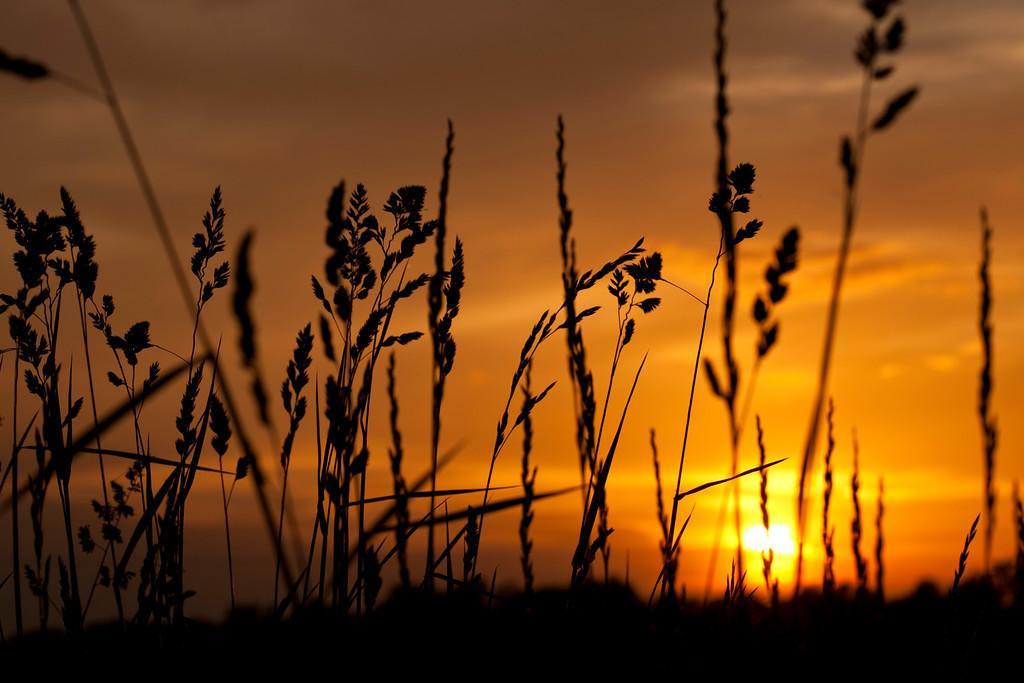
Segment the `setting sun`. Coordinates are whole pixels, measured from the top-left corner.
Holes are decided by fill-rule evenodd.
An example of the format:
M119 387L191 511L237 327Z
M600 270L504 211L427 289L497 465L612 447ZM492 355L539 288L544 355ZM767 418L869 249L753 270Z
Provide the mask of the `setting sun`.
M746 549L757 552L765 552L771 549L777 555L792 555L795 551L796 546L791 527L785 524L771 524L767 531L763 526L759 525L746 528L743 534L743 542Z

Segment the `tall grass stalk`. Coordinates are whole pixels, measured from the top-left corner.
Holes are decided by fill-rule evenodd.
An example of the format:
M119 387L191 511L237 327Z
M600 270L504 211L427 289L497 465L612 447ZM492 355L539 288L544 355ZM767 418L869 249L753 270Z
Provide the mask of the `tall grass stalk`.
M307 324L297 335L295 349L286 369L286 378L281 385L281 394L283 406L288 416L288 430L281 447L280 459L282 470L282 487L276 541L277 561L275 568L274 605L278 605L281 558L283 554L283 530L291 456L295 437L306 413L307 400L303 392L309 380L308 369L311 363L313 340L311 325Z
M950 592L950 597L955 597L958 595L961 582L966 572L967 560L968 562L970 547L976 536L981 514L980 512L973 522L965 538L964 543L955 572Z
M661 596L662 600L675 601L675 577L677 566L675 550L673 546L664 500L661 470L658 453L655 428L650 429L650 443L652 455L655 483L656 514L661 536L659 546L662 561Z
M823 514L822 523L822 539L824 551L823 583L822 587L824 595L831 595L835 586L834 563L834 549L833 545L834 529L830 520L830 508L833 489L833 480L832 457L834 450L833 424L834 406L830 398L827 412L828 437L824 460Z
M728 78L725 67L727 44L725 29L727 17L723 0L715 0L716 22L714 64L716 77L715 120L714 126L718 153L715 176L717 196L722 200L716 204L715 211L720 223L726 270L726 291L724 296L721 327L723 352L726 380L724 384L716 382L720 388L719 394L726 406L729 424L730 474L736 475L739 465L739 441L736 402L739 380L739 370L734 356L733 339L738 268L733 213L727 206L726 199L732 196L729 175L728 146L729 140L727 121L730 111L727 95ZM743 575L742 529L740 498L740 483L732 485L735 517L737 572Z
M716 274L722 257L724 237L720 237L716 255L711 271L708 288L704 299L701 325L696 350L687 403L687 407L674 492L668 526L669 538L674 538L678 515L678 498L682 485L682 477L692 421L697 379L700 371L703 348L709 314L711 297L714 289ZM663 566L664 580L674 580L674 571L670 577L669 566ZM675 589L674 584L668 585L662 584L663 597L666 591L673 592ZM671 559L676 559L674 554Z
M764 435L760 415L755 415L755 421L757 432L757 441L759 454L760 478L760 506L762 521L766 539L770 539L770 521L768 504L769 500L768 489L768 475L766 449L764 442ZM771 603L773 607L778 605L779 597L778 579L773 580L772 573L774 558L774 550L769 543L767 549L762 551L762 563L766 589L771 597Z
M444 393L446 375L445 342L441 328L443 320L443 294L447 270L446 263L447 208L454 137L453 124L449 121L442 168L437 225L435 232L435 270L428 289L429 330L433 346L432 368L431 429L430 454L431 458L431 473L430 486L432 491L437 489L437 467L441 429L441 409ZM435 498L432 494L430 501L431 521L427 529L426 558L425 563L429 586L433 585L431 568L434 564L434 535L433 512L436 505Z
M851 476L851 498L853 513L851 524L851 542L857 580L857 597L863 597L867 595L868 587L868 572L867 561L863 554L861 546L863 528L860 498L859 445L855 430L853 436L853 472Z
M982 207L980 214L982 233L982 256L979 268L980 291L979 312L979 329L982 348L982 365L979 376L978 413L982 434L984 476L983 481L984 523L984 565L986 573L990 572L991 564L992 544L994 535L996 502L995 481L996 452L998 440L997 424L991 408L993 385L993 344L991 264L991 250L992 230L986 209Z
M389 356L387 372L388 383L387 388L390 407L389 420L392 442L389 454L395 500L395 544L399 565L399 577L402 589L407 590L411 589L411 582L407 552L407 543L406 534L409 523L408 492L402 469L404 454L402 436L399 426L399 408L396 379L396 356L393 351Z
M799 595L802 581L804 538L806 530L806 502L807 486L818 443L821 419L828 387L842 291L856 223L861 174L867 142L870 136L889 127L916 96L918 88L912 87L895 96L873 120L869 120L873 83L891 76L895 67L890 63L881 63L886 55L894 56L903 46L905 23L901 16L889 18L896 0L872 0L862 5L869 16L868 27L859 39L855 57L863 70L853 138L843 136L840 148L840 164L844 172L842 232L831 289L818 376L802 453L801 471L797 495L798 549L794 594Z
M11 477L11 537L12 571L15 617L15 633L19 638L24 634L22 599L20 549L20 536L18 490L19 473L18 469L19 447L17 440L18 410L18 401L20 378L20 349L15 348L15 355L12 396L12 444L10 465Z
M534 576L531 554L533 545L530 534L534 513L532 508L537 474L537 466L531 463L534 432L532 418L527 412L523 421L523 434L521 468L521 483L523 491L523 501L519 527L520 557L524 581L524 593L528 599L533 596ZM527 367L522 391L524 407L532 402L534 397L531 390L532 361Z

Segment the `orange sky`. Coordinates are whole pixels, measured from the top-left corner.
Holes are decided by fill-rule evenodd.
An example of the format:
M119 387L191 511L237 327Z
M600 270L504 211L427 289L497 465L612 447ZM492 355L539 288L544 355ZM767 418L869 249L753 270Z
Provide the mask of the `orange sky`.
M582 263L597 264L642 236L665 256L665 277L690 288L704 289L719 230L705 206L712 186L710 2L440 2L238 2L226 0L152 4L104 0L85 3L182 255L216 184L224 188L230 253L244 228L256 227L257 307L261 349L272 386L281 380L295 332L318 312L308 287L309 274L322 272L325 199L340 178L366 184L376 210L397 185L426 184L435 198L446 117L454 119L457 137L449 225L466 242L468 283L455 331L460 350L446 396L444 444L466 443L443 483L482 486L494 428L520 345L537 315L560 298L554 171L554 121L561 112L568 124L569 191ZM1017 229L1017 184L1024 175L1020 122L1024 113L1024 11L1014 0L907 0L908 44L889 89L918 82L922 94L898 125L872 140L867 153L861 212L843 305L832 385L837 407L837 573L850 580L849 525L850 432L859 430L868 524L873 524L877 478L886 479L888 588L903 591L924 577L947 581L966 530L981 504L981 436L974 411L980 354L976 326L979 204L988 205L994 226L996 410L999 420L997 556L1009 555L1011 529L1008 492L1024 471L1020 393L1024 240ZM746 313L772 249L788 225L802 227L801 262L783 307L781 341L763 369L753 409L763 416L770 456L791 458L771 472L772 516L792 524L794 482L813 384L839 227L841 178L836 162L838 137L852 126L858 74L851 55L863 15L853 0L731 1L732 159L758 165L754 212L767 227L743 252L738 355L748 369L755 335ZM0 81L0 189L31 211L58 206L58 186L68 186L99 245L100 291L114 293L122 319L150 319L157 343L187 351L186 317L107 109L61 85ZM692 300L666 289L662 308L644 320L625 360L624 375L650 350L609 486L614 572L649 587L659 561L647 430L657 428L664 468L674 474L701 310ZM65 3L3 0L0 48L32 57L88 84L96 81ZM560 381L536 416L540 489L576 482L563 340L557 339L537 358L536 382ZM191 520L201 605L214 611L223 605L219 494L211 480L197 490ZM684 481L694 486L728 469L724 410L701 382ZM423 465L428 426L429 348L418 343L400 353L403 428L416 471ZM578 500L540 503L535 524L538 573L543 582L567 580ZM244 570L242 598L264 597L272 581L266 545L246 489L233 510ZM719 496L701 496L684 544L681 574L693 593L701 592ZM499 566L499 583L519 581L513 514L488 521L481 572ZM589 354L602 396L615 323L610 309L587 322ZM300 433L291 490L303 520L312 494L311 422ZM370 486L387 487L386 424L375 420ZM154 442L172 449L172 399L148 409ZM236 331L223 295L211 311L211 330L221 329L234 366ZM509 448L497 465L498 484L518 482L518 448ZM416 300L402 314L401 329L425 328L425 303ZM719 358L717 299L707 350ZM753 479L743 488L752 525L757 493ZM89 474L82 474L82 524L88 521ZM13 270L0 274L0 290L13 289ZM754 442L746 439L741 457L754 463ZM592 303L611 303L597 290Z

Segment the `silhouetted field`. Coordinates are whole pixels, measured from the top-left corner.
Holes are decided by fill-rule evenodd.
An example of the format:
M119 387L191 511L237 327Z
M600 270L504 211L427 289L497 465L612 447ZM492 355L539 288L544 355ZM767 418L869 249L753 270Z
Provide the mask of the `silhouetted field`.
M817 591L807 592L799 601L772 608L759 602L665 605L652 609L620 584L588 586L577 592L538 592L528 598L520 594L494 599L468 594L398 593L368 616L339 619L327 610L305 609L284 622L265 614L239 610L225 623L191 623L184 629L170 632L144 628L121 629L115 624L94 627L77 637L58 634L28 636L0 648L5 662L30 664L57 655L81 661L118 661L120 665L160 663L163 671L185 671L201 661L233 662L243 671L269 664L293 666L297 672L314 671L321 653L342 651L346 674L437 676L456 659L458 668L512 676L581 675L695 675L726 676L783 674L797 680L854 677L932 679L966 678L981 680L1006 675L1018 666L1018 645L1024 633L1019 608L1009 607L990 583L970 582L955 601L934 585L924 584L909 596L885 603L857 600L849 590L826 599Z

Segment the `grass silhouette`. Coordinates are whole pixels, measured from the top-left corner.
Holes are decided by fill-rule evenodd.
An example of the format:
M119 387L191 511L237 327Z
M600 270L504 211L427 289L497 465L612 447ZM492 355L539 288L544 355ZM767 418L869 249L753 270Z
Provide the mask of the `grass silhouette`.
M1 482L3 516L10 516L11 571L0 584L13 595L15 632L0 652L29 662L56 645L103 659L125 645L131 660L183 650L197 656L263 646L286 651L335 647L340 638L357 654L351 668L365 669L405 648L395 667L424 672L416 657L458 643L467 663L495 650L549 657L554 642L575 661L576 674L630 661L642 671L678 674L713 671L728 655L738 671L761 671L767 657L792 657L797 671L820 671L840 658L868 671L893 658L909 664L945 644L942 657L926 657L931 673L997 671L1021 631L1024 602L1024 512L1015 492L1015 566L992 566L997 427L992 412L992 231L983 209L979 320L983 352L978 409L983 434L984 504L965 538L948 592L929 586L894 602L885 598L884 484L878 481L874 592L862 539L859 456L854 433L851 534L856 586L839 585L834 566L834 405L827 393L845 272L851 255L865 147L869 137L889 127L915 98L917 88L906 89L871 118L872 87L890 75L906 29L891 0L866 0L869 25L857 46L863 81L855 135L842 140L840 162L844 174L843 227L796 499L800 536L794 595L783 601L772 548L762 550L763 593L744 567L739 481L757 475L762 529L770 534L768 476L784 459L769 457L761 416L755 415L758 462L745 468L740 447L762 363L781 340L780 308L799 260L800 230L786 229L772 253L749 317L757 337L746 377L735 349L740 255L765 226L749 214L757 173L752 163L731 164L725 1L715 0L715 184L708 204L720 237L704 299L662 277L662 252L649 251L643 237L590 270L580 264L568 190L567 125L557 119L555 147L561 301L540 313L515 360L481 485L446 489L439 477L459 448L445 448L444 403L457 356L457 323L466 287L466 244L449 236L448 213L456 134L448 121L435 219L425 218L427 187L404 185L389 193L379 212L367 187L340 182L327 197L324 272L311 276L310 322L301 327L280 388L283 433L265 387L254 299L258 275L249 263L254 233L243 234L231 263L224 256L233 241L220 188L214 189L185 272L80 5L71 4L190 315L189 354L178 356L152 338L149 322L122 323L113 296L98 294L97 248L68 190L60 188L58 211L29 214L11 198L0 194L0 210L17 247L12 263L20 281L17 292L0 295L13 343L12 448ZM703 306L673 493L667 502L655 432L650 430L661 569L652 587L615 583L610 574L613 531L608 489L623 430L648 357L629 355L641 321L664 306L661 282ZM191 620L186 529L197 477L219 478L230 614L223 625ZM541 489L534 457L535 416L560 379L533 384L534 358L542 344L564 330L579 486ZM677 578L682 538L692 518L679 512L683 501L717 487L723 492L708 579L718 576L717 555L731 496L737 547L721 598L691 599ZM238 605L230 502L240 480L252 481L275 560L273 585L261 610ZM411 478L399 417L417 406L399 406L397 361L402 348L418 342L430 346L429 467ZM684 486L684 467L700 376L727 413L729 457L726 477ZM580 495L580 530L567 539L566 585L558 590L535 586L532 523L547 499ZM478 570L488 516L516 509L522 592L505 591ZM823 409L828 430L823 473L821 591L802 586L806 511ZM229 284L247 392L232 394L203 316L207 305ZM308 535L293 522L288 476L297 436L314 415L316 487ZM615 302L616 324L603 399L594 380L595 355L583 336L600 307L584 307L582 294L604 286ZM371 411L385 355L389 494L369 496ZM73 520L72 466L81 458L96 458L102 487L91 505L96 522L76 527ZM173 454L152 447L146 402L179 390ZM280 491L272 491L242 417L244 396L259 419L258 431L279 447ZM494 487L495 466L519 427L522 432L519 486ZM0 69L29 80L52 78L84 90L41 63L0 52ZM703 347L720 264L721 359L706 358ZM85 381L67 352L66 310L77 313L84 351ZM426 295L426 331L393 329L397 311L415 308ZM985 576L967 577L967 559L983 518ZM95 594L109 589L117 623L88 619ZM45 535L44 512L56 504L62 523L59 551ZM105 377L117 407L100 416L94 371ZM38 604L38 631L27 634L25 588ZM409 541L425 538L421 578ZM83 577L81 557L98 554L94 578ZM133 444L113 446L117 427L128 427ZM664 655L674 647L701 655L680 661ZM384 585L390 561L397 564L397 586ZM169 370L153 359L158 351L175 357ZM34 472L22 470L24 452L35 454ZM433 268L420 273L418 263L430 249ZM26 562L20 551L27 531L33 553ZM623 403L612 408L614 389L627 389ZM51 629L51 609L58 613L64 629ZM426 514L413 516L413 502L426 503ZM596 652L595 640L616 647ZM119 476L112 462L129 465Z

